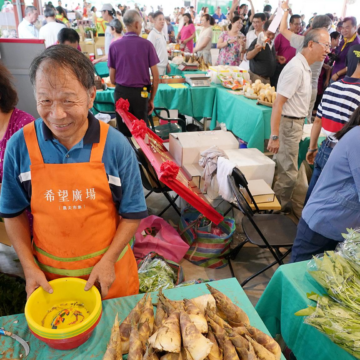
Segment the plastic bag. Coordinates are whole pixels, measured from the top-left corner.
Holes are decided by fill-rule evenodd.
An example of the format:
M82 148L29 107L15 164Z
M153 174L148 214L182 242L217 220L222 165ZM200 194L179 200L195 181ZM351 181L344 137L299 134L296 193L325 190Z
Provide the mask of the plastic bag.
M171 289L184 280L182 271L181 266L177 264L166 260L161 256L153 252L148 254L144 260L139 264L138 274L140 283L139 292L142 293L157 291L161 289Z
M326 296L321 296L314 293L308 294L308 298L317 302L317 307L310 306L306 309L300 311L295 314L297 316L307 316L303 323L313 326L328 337L333 342L360 360L360 344L359 339L360 327L360 323L358 314L332 300L332 299Z
M337 246L336 251L337 252L346 259L357 274L360 275L360 229L347 229L348 233L346 234L342 234L345 240Z
M325 289L330 297L352 310L360 314L360 279L357 273L353 269L345 258L338 253L331 251L324 253L323 257L314 257L308 264L308 271L313 278Z
M184 242L176 230L162 218L153 215L142 220L135 235L135 239L134 254L137 259L142 259L151 252L155 252L166 259L179 263L190 247L186 242ZM144 237L144 232L147 234Z

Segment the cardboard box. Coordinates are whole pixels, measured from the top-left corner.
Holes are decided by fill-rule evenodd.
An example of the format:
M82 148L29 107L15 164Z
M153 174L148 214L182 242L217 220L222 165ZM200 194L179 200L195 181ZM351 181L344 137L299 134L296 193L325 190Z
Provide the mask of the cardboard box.
M170 134L169 141L169 151L179 166L183 166L189 164L198 164L201 152L210 148L215 145L220 149L224 150L233 149L238 149L239 145L238 141L232 133L220 130L218 131L212 131L192 132L178 133Z
M81 51L84 53L87 53L88 57L91 53L95 54L95 44L93 43L81 41L80 42Z
M249 149L224 150L230 161L231 161L242 171L248 181L262 179L271 187L273 182L275 169L275 162L269 158L257 149L253 148Z
M275 198L275 194L273 190L271 188L263 179L258 179L260 180L252 180L248 181L248 188L254 199L257 204L273 202ZM251 199L248 193L245 188L241 188L240 190L250 205L252 203Z

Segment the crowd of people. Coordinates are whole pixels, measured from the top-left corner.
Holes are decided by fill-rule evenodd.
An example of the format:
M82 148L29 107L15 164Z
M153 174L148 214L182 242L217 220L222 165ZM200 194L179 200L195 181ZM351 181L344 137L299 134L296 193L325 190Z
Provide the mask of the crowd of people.
M148 115L152 113L160 75L170 72L167 45L177 41L184 52L200 54L207 62L212 63L212 51L213 25L224 26L216 46L219 51L215 64L238 66L249 71L251 80L274 86L277 91L277 97L272 109L271 124L271 134L267 150L273 153L276 164L274 190L284 212L291 212L292 195L298 175L298 157L305 119L314 120L307 160L314 168L292 255L293 262L303 260L318 252L334 248L345 229L360 226L360 159L357 154L360 118L360 41L356 17L337 18L335 14L314 15L306 25L304 16L292 13L288 0L282 2L283 15L278 29L273 29L271 25L275 15L269 5L265 6L262 12L256 13L252 1L247 5L234 0L225 15L219 7L212 16L206 6L198 14L193 7L176 8L171 16L166 16L161 8L148 13L145 6L132 9L119 4L116 10L111 4L103 4L99 11L87 4L83 7L82 16L92 19L99 32L105 35L105 55L92 62L107 61L111 81L115 86L115 101L121 98L129 99L130 107L129 111L138 118L148 122ZM19 38L43 38L47 47L57 44L70 45L79 50L79 35L72 27L60 0L57 8L48 2L44 10L45 22L40 30L35 26L39 13L33 5L26 8L25 16L18 29ZM117 128L126 136L130 136L129 131L117 113ZM15 100L12 109L3 110L3 118L9 120L14 112ZM327 135L319 150L317 144L321 131ZM200 34L196 37L195 22L202 26ZM175 24L179 32L175 36Z

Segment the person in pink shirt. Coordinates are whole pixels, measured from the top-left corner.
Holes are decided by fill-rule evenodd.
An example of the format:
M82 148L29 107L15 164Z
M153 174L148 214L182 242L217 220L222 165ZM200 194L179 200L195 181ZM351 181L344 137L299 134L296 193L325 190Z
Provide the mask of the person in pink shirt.
M27 113L16 108L15 107L18 101L18 97L15 89L12 83L11 75L7 68L0 63L0 183L2 182L3 170L3 164L5 151L8 140L10 139L12 135L27 124L35 120L34 117Z
M274 84L276 87L279 76L283 69L290 60L295 57L296 53L296 49L291 46L289 40L286 39L282 34L278 34L275 40L275 47L277 58L277 68L273 80ZM301 25L302 21L300 15L292 15L290 19L290 23L289 30L294 33L298 35L301 30Z
M190 14L186 12L183 16L184 24L179 33L177 38L180 44L180 48L185 52L193 53L194 44L195 32L196 31Z

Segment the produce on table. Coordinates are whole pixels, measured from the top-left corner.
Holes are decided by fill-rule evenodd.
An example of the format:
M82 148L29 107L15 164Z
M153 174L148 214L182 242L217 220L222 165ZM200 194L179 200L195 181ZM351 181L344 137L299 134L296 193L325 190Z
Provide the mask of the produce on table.
M208 331L208 325L204 314L202 314L199 308L194 305L191 301L185 299L184 301L185 305L185 309L190 318L190 319L201 333L207 333Z
M129 350L129 345L132 323L137 324L139 322L144 306L146 300L146 296L144 296L136 305L120 326L120 333L122 345L122 348L123 354L127 354Z
M206 358L210 352L213 345L211 341L203 336L196 326L191 321L189 316L186 312L182 311L180 314L180 319L181 333L184 347L190 355L193 360L202 360Z
M237 306L224 294L207 284L205 284L215 299L217 307L220 311L225 317L224 319L232 326L250 325L249 319L245 312Z
M223 358L222 352L220 349L217 341L214 334L210 328L207 335L207 337L213 344L213 345L209 354L208 355L208 359L211 360L222 360Z
M263 102L274 103L276 99L276 96L275 87L271 87L271 85L269 84L262 84L260 80L256 80L252 85L246 84L244 87L244 91L245 95L252 97L256 97Z
M260 360L275 360L275 356L269 351L264 347L248 336L246 336L246 339L250 342L254 349L256 354L259 359Z
M181 339L179 319L179 311L173 311L169 316L163 323L161 327L149 338L149 344L155 349L161 351L174 352L179 353L181 350Z
M224 350L223 348L224 356L224 360L240 360L236 350L234 346L230 340L228 339L230 338L225 337L224 344Z
M128 360L142 360L143 358L144 351L143 350L143 344L142 344L138 330L138 326L134 323L132 325L130 338L129 347Z
M359 315L326 296L321 296L314 293L307 294L308 298L317 302L317 306L315 307L311 306L294 314L297 316L307 316L304 322L314 327L331 339L335 343L354 356L358 359L360 359L360 347L359 343L360 325Z
M151 296L149 295L148 294L139 322L139 333L140 339L143 345L144 351L146 348L146 344L148 339L151 335L153 333L154 321L154 314Z
M162 303L160 299L162 295L162 291L160 290L158 294L158 301L156 306L157 308L154 325L154 332L156 332L161 326L164 320L165 319L167 318L167 314Z
M103 360L121 360L122 358L122 347L120 335L118 316L118 314L117 313L111 332L110 340L103 358Z
M153 348L149 345L148 345L144 356L143 359L144 360L159 360L159 358L156 354Z
M156 291L162 289L169 289L174 288L176 281L176 276L174 272L171 268L166 262L161 259L157 258L149 258L144 260L143 264L139 267L138 273L140 285L139 289L141 293L151 292Z
M308 266L308 270L311 276L321 285L325 288L329 296L338 301L352 310L360 314L360 277L354 271L349 264L349 262L340 255L332 251L324 253L324 257L320 258L314 257Z
M195 305L201 312L201 313L205 315L205 312L208 306L211 311L216 312L216 303L214 297L210 294L206 294L193 299L188 300Z
M275 355L279 348L273 344L274 340L248 324L248 319L245 313L223 294L211 286L207 287L215 295L205 295L194 299L175 301L166 298L160 290L158 294L157 310L155 319L150 295L145 295L138 303L120 326L119 331L123 347L123 354L128 353L128 360L250 360L278 360L280 356ZM203 328L205 318L207 323L207 332ZM109 349L114 349L113 340L109 345ZM116 359L111 357L103 358L107 360ZM237 326L233 328L228 321ZM204 336L200 331L204 331Z

